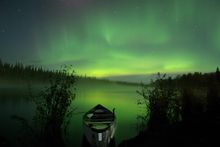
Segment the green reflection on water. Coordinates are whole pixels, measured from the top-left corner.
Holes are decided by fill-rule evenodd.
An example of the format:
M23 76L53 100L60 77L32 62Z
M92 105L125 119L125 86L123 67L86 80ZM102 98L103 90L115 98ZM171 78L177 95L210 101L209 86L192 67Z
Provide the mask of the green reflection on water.
M82 82L82 81L78 83L77 88L76 98L73 102L71 107L77 107L76 114L71 118L71 122L69 128L69 146L80 146L82 139L83 134L82 125L82 118L83 114L96 105L101 104L111 110L115 107L116 113L117 128L115 136L116 143L120 143L122 140L134 137L137 133L135 126L137 122L136 119L137 115L140 114L141 109L137 105L137 99L141 97L135 92L140 88L139 86L125 85L115 83L107 82L93 82L95 83L87 82ZM19 124L8 122L10 121L14 121L10 119L11 115L16 114L21 116L26 114L28 111L28 116L22 116L31 119L35 112L34 107L32 103L26 99L21 99L18 93L19 101L16 101L17 97L13 94L13 96L9 87L8 94L4 94L4 99L2 98L0 99L0 114L3 114L4 111L4 117L1 121L1 125L0 130L4 128L4 131L8 131L5 128L10 128L10 133L15 135L16 131L20 125ZM5 105L13 105L13 109ZM21 94L22 98L24 96Z

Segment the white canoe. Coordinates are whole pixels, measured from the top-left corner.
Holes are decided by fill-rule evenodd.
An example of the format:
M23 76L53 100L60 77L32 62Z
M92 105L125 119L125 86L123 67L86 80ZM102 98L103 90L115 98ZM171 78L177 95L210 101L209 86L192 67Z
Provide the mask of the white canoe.
M108 147L110 143L114 137L116 126L114 109L111 111L99 104L84 114L83 119L83 124L84 134L88 142L91 146L98 147Z

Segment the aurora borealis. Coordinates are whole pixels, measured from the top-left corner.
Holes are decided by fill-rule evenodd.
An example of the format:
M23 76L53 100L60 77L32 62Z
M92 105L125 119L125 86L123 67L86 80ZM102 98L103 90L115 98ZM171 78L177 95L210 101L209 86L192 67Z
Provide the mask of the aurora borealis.
M64 64L72 64L78 74L100 77L150 74L155 72L178 73L199 71L204 72L214 71L220 62L220 0L21 0L17 1L9 0L1 0L0 5L0 58L5 61L10 62L20 61L27 64L42 65L48 68L56 68Z

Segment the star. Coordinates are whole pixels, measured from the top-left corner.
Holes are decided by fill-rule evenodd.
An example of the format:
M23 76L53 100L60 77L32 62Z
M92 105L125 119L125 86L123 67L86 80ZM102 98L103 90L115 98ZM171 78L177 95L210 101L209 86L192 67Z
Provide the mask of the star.
M22 9L18 8L17 11L19 13L23 12L22 11Z
M4 29L2 29L1 32L4 33L7 31Z

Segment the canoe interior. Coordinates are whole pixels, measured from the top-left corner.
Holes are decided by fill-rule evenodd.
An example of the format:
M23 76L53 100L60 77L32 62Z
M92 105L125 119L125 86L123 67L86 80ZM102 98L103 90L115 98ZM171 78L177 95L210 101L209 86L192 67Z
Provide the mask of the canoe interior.
M84 134L87 140L91 146L103 147L107 147L108 145L114 137L115 132L116 128L115 115L113 110L113 112L101 105L97 105L86 113L84 114L83 118L83 122Z

